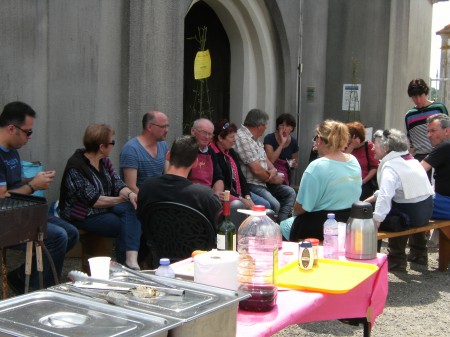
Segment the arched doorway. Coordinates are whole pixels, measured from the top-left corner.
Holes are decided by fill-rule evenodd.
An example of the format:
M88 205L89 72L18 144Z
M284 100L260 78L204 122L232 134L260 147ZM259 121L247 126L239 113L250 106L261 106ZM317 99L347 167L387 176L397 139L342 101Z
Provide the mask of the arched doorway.
M213 121L224 118L229 119L230 111L230 45L228 37L222 24L215 12L204 1L199 1L192 6L185 18L184 63L183 111L183 132L188 134L194 120L201 117L209 118ZM208 50L211 58L211 76L203 80L196 80L194 77L194 62L196 54L200 50ZM200 38L205 37L203 47L200 46Z

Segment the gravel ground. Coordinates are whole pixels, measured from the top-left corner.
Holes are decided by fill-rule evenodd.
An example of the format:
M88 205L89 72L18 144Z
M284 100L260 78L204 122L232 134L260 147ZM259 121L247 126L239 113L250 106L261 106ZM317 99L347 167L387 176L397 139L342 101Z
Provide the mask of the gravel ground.
M392 336L399 337L421 336L450 337L450 271L442 272L437 271L438 263L437 249L429 249L429 267L408 264L407 273L389 273L389 292L384 312L378 317L372 330L372 336L388 337ZM274 337L293 337L297 336L308 337L316 336L320 337L337 336L363 336L363 326L352 326L336 321L324 321L291 326L274 335ZM7 262L8 268L13 268L24 259L23 253L7 250ZM70 270L80 270L80 258L66 258L63 275L67 275ZM381 251L386 253L384 246ZM8 296L14 296L11 292Z

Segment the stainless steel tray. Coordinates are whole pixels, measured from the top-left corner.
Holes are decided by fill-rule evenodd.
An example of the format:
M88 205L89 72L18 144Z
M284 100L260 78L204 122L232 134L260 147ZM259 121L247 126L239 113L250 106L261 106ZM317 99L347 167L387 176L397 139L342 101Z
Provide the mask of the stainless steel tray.
M149 336L166 337L168 330L181 324L180 320L158 317L153 315L141 313L112 305L101 303L83 298L51 291L39 291L5 300L0 302L0 332L16 336L93 336L97 337L108 336Z
M126 303L123 307L134 310L170 318L175 318L185 321L183 322L194 320L199 317L210 313L233 304L237 304L242 299L249 297L248 293L239 292L205 285L183 280L163 278L159 278L163 281L185 291L184 296L175 296L166 294L162 292L155 298L143 300L136 298L130 293L125 292L124 294L127 298ZM137 285L144 284L144 281L130 275L125 275L121 276L113 276L111 279L134 283ZM83 292L91 292L94 297L105 291L85 288ZM84 296L70 291L68 293L74 296ZM56 291L60 291L57 286L49 289ZM85 284L89 287L91 285Z

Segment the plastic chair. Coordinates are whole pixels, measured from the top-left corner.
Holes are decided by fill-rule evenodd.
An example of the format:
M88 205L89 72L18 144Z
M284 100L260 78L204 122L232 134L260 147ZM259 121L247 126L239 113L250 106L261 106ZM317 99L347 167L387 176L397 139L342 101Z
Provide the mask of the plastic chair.
M143 230L143 234L152 255L152 267L155 268L159 265L159 259L164 257L170 259L172 263L190 257L194 250L210 250L216 247L216 233L214 227L210 222L202 213L191 207L181 204L173 202L157 202L149 205L143 212L140 218Z

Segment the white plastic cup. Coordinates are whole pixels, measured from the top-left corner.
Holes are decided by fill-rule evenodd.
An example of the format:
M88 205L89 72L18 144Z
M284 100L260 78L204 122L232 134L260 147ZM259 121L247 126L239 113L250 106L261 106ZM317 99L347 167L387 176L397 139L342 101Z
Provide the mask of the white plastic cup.
M111 258L109 257L94 257L88 259L90 267L91 277L102 279L109 279L110 269L110 262Z

